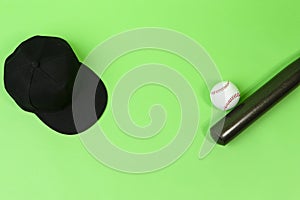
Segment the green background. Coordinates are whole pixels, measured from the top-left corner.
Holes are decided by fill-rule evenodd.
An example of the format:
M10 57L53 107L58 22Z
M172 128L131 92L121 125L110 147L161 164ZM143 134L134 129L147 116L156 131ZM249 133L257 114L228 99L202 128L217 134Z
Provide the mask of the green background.
M300 89L296 90L260 119L235 140L226 147L217 146L204 160L198 160L198 153L208 126L211 109L209 102L209 93L202 79L187 62L169 53L152 50L141 50L122 57L112 65L102 78L111 92L118 78L137 65L149 62L155 62L167 64L177 70L189 80L198 98L200 113L199 131L193 143L186 153L172 165L156 172L144 174L129 174L113 170L96 161L84 148L78 136L63 136L49 129L34 115L21 110L7 94L1 80L0 85L0 199L10 200L25 199L32 200L105 199L109 200L120 199L152 199L203 199L207 200L222 199L236 200L241 199L300 199L299 182L300 178L299 113ZM255 90L296 56L300 48L300 0L260 0L244 1L230 0L224 1L190 0L179 1L171 0L120 0L80 1L76 0L26 1L0 0L0 74L2 78L5 58L15 49L20 42L34 35L50 35L63 37L70 43L81 61L100 43L112 36L124 31L140 27L160 27L172 29L185 34L203 45L215 62L224 79L233 81L239 88L243 98ZM137 92L130 101L129 108L135 122L141 125L149 123L147 112L149 105L159 102L164 104L169 116L166 126L158 137L142 141L125 136L116 126L112 118L111 110L107 109L99 123L111 135L107 136L117 145L130 151L145 152L154 150L164 145L175 135L180 112L174 95L159 87L150 85Z

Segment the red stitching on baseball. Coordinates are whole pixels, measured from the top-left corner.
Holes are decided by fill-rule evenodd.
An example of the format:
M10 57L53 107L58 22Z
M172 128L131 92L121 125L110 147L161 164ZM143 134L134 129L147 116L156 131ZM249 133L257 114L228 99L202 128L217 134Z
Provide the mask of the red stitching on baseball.
M224 110L226 110L231 102L238 97L240 97L240 93L235 93L227 102L225 106L224 105Z
M227 81L227 83L221 88L217 90L212 91L211 94L213 95L222 91L226 89L229 85L229 81Z

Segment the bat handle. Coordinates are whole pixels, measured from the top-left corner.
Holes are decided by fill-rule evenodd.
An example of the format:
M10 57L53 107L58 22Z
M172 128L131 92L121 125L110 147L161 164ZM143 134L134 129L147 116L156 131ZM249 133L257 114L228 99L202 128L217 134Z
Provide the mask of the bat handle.
M211 127L210 132L212 137L218 144L225 145L228 143L238 135L246 128L250 125L283 98L299 85L300 81L300 57L297 60L293 62L281 71L256 91L240 104L224 117Z

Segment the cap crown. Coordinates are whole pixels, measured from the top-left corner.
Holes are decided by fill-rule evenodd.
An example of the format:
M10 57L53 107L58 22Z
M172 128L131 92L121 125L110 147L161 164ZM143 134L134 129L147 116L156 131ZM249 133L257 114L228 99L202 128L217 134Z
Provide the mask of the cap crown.
M36 110L43 111L54 111L59 110L70 104L72 97L72 92L73 86L80 64L75 54L67 42L62 39L54 37L35 36L21 43L17 48L5 61L5 72L4 79L6 89L20 107L25 110L33 112Z

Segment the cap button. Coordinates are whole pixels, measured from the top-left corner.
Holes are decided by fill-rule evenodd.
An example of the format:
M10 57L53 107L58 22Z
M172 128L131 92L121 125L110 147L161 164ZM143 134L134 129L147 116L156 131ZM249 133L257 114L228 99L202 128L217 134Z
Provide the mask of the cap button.
M31 63L32 67L36 68L39 67L39 62L38 61L34 61Z

